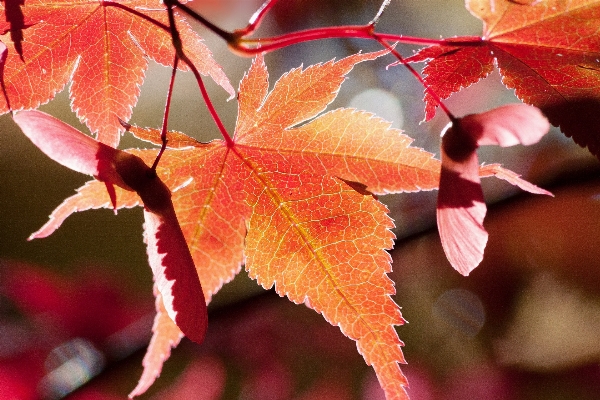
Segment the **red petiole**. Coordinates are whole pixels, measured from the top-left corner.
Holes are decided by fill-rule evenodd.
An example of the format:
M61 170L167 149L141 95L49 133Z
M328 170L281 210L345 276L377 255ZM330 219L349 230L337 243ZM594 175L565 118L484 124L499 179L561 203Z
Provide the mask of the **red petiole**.
M224 126L214 107L198 70L184 53L180 37L175 25L173 7L176 7L187 14L226 41L233 52L246 56L273 51L292 45L317 40L340 38L356 38L376 41L389 50L411 73L423 86L428 93L436 100L440 107L447 115L452 122L456 119L437 94L429 87L421 76L388 42L393 41L399 43L419 45L478 46L482 44L481 40L466 41L450 41L375 32L375 26L385 9L389 4L391 0L384 0L377 14L368 25L353 25L317 28L299 31L267 38L251 39L247 37L256 31L269 11L274 7L278 0L266 0L250 19L248 25L244 28L229 32L222 29L212 23L192 9L176 0L164 0L169 18L169 27L154 21L161 29L169 29L177 56L175 64L179 58L191 69L198 83L203 98L211 115L228 146L232 146L234 142ZM167 103L161 136L163 144L153 166L155 168L166 146L166 124L175 72L173 72ZM109 2L111 6L119 6L118 3Z
M169 20L169 24L174 48L179 59L185 63L192 71L196 79L203 98L206 105L222 136L229 147L233 146L234 142L233 140L227 131L214 106L206 89L201 75L191 60L185 55L180 37L176 27L171 1L166 0L167 9Z
M166 100L165 110L163 118L161 133L161 138L162 144L158 154L151 168L156 174L156 169L159 162L166 148L168 140L167 136L168 128L168 121L173 90L179 59L177 53L174 58L171 77Z

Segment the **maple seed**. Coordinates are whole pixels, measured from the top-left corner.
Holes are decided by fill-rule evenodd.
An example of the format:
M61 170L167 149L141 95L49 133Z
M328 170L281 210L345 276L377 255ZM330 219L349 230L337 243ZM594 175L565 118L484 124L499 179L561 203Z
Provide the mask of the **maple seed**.
M447 129L443 134L442 146L445 153L448 157L457 162L462 162L468 159L478 147L477 142L469 134L464 134L463 129L460 128L456 129ZM455 122L460 125L460 119Z
M149 263L151 267L167 313L186 336L197 342L202 342L207 328L207 310L203 292L195 266L174 210L170 190L139 157L107 146L89 137L50 115L37 111L22 111L14 115L14 120L37 147L52 159L73 170L94 176L105 184L109 190L111 201L116 209L116 196L113 185L129 191L135 191L144 203L145 233Z
M442 166L440 177L437 211L437 222L443 249L452 266L463 275L467 275L481 262L488 235L482 224L486 213L486 208L480 182L480 170L476 149L481 145L511 146L517 144L529 145L537 142L549 130L549 122L537 108L522 104L510 104L479 114L468 115L458 119L448 126L442 134L441 156ZM510 179L508 181L534 193L550 194L532 185L523 184L520 180Z

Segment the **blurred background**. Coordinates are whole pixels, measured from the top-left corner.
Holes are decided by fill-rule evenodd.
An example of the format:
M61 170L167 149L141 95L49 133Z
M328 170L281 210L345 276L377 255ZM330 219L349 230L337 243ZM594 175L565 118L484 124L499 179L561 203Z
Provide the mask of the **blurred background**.
M503 149L486 147L479 152L481 162L498 162L555 193L554 199L524 194L498 180L484 180L484 189L490 210L485 224L491 236L483 263L467 279L455 272L445 259L435 227L436 192L383 196L397 225L392 278L396 283L396 299L409 323L398 328L408 364L402 368L409 380L411 399L597 399L600 392L600 185L598 160L555 130L535 146ZM8 115L0 119L0 399L123 399L133 389L142 372L141 361L149 339L154 311L151 275L142 238L142 210L97 210L73 215L49 238L27 242L27 237L45 223L51 211L88 179L49 160L23 136ZM209 308L211 322L206 342L199 346L184 339L144 399L384 399L374 374L357 352L355 344L311 310L264 290L242 273L216 295ZM403 67L384 68L394 60L389 57L355 67L331 108L352 107L375 112L415 139L415 144L439 155L439 133L448 120L441 114L426 124L423 120L423 89ZM432 38L481 34L481 22L470 15L461 0L392 1L378 26L378 31ZM311 27L368 23L379 8L378 0L280 0L255 36L264 37ZM337 39L302 44L266 55L271 84L290 69L379 48L364 40ZM218 138L218 132L204 105L191 74L178 74L169 128L183 131L203 141ZM505 103L518 101L495 74L449 99L448 106L457 115L483 111ZM131 122L141 126L160 127L170 71L151 62L142 93ZM202 15L228 30L244 27L261 2L254 0L197 0L190 3ZM196 26L235 87L252 60L232 55L221 40L200 26ZM206 79L213 101L228 128L233 131L238 105L223 90ZM66 90L41 108L86 132L70 109ZM121 148L138 147L142 144L125 135ZM398 46L403 55L411 55L415 47Z

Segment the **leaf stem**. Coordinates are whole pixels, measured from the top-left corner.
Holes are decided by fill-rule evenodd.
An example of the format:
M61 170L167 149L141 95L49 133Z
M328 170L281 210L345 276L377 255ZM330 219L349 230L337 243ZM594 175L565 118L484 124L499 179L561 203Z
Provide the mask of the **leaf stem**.
M235 40L235 36L233 33L226 31L209 21L205 18L186 5L181 3L177 0L164 0L164 2L167 7L167 9L171 9L171 7L176 7L184 12L213 32L229 43L230 42Z
M166 102L161 133L161 139L164 144L167 140L167 131L169 114L172 96L177 69L179 61L179 55L175 54L173 63L172 72L170 80Z
M430 94L444 112L452 122L455 122L457 119L444 103L434 90L428 85L420 74L408 63L405 60L397 50L391 45L387 41L387 40L381 37L377 33L373 33L373 37L383 46L389 50L398 60L402 64L408 69L411 73L422 85L427 93Z
M166 148L168 141L167 135L168 129L168 121L173 90L179 59L178 55L175 54L173 63L172 72L168 89L165 108L162 125L161 134L161 138L162 144L158 154L151 168L156 174L156 169L159 162Z
M240 38L250 35L259 27L268 11L276 4L278 0L266 0L261 6L251 17L247 26L244 28L236 30L232 33L236 36Z
M172 0L165 0L169 19L169 24L173 45L176 51L176 56L190 68L196 79L204 101L216 125L228 146L229 147L233 147L234 141L227 131L214 106L206 89L201 75L191 60L185 55L179 33L176 27L176 25L173 11Z
M233 139L229 134L218 114L212 102L204 84L201 76L196 68L187 57L182 59L192 70L195 76L199 86L202 96L207 107L213 119L225 141L229 147L233 147L234 143Z

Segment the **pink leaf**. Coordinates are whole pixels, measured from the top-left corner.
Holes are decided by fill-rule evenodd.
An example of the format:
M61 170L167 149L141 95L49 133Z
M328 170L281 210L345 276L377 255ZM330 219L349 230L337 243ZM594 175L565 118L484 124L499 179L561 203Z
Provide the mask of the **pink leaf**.
M489 145L510 146L521 143L527 145L535 143L549 130L549 123L538 109L524 104L510 104L483 113L469 115L455 121L443 135L441 150L442 168L440 178L437 212L437 221L442 245L448 259L454 268L463 275L467 275L482 261L488 235L483 226L486 208L480 183L480 176L496 176L533 193L546 194L550 193L532 184L521 179L514 172L503 169L497 164L479 168L476 150L480 145Z
M480 183L478 161L476 153L472 152L469 158L461 162L454 162L445 152L442 145L441 158L442 162L437 209L437 223L443 248L450 263L458 272L466 276L483 260L483 251L487 243L488 235L482 224L486 213L486 208Z

